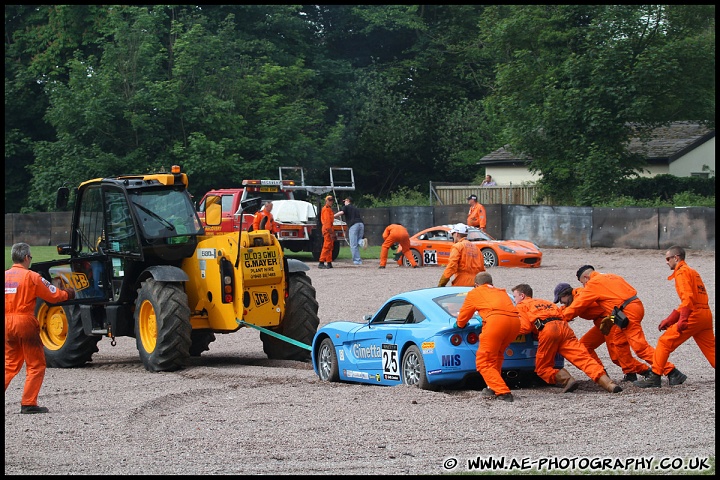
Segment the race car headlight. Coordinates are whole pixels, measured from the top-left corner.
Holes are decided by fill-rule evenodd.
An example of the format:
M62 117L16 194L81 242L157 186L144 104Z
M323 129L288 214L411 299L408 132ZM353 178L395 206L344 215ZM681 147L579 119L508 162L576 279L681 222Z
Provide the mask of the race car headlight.
M506 252L514 254L515 252L513 249L503 245L499 245L498 247L502 250Z

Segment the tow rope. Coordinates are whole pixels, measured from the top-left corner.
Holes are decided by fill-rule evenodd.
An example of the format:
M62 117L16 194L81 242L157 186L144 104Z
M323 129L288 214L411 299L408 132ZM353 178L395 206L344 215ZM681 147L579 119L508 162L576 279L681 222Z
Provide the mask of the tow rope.
M248 326L279 339L292 344L298 347L311 351L312 349L311 345L308 345L283 335L262 327L246 322L240 319L236 319L237 323L243 326Z

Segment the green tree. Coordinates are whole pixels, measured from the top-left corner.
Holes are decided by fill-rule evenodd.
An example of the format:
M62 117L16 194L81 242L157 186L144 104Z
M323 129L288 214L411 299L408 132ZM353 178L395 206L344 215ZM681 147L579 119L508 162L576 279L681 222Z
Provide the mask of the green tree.
M35 143L29 206L40 211L51 207L55 188L64 181L74 186L87 178L146 171L179 163L191 177L193 193L200 195L210 188L239 185L243 178L276 175L278 165L328 165L339 151L342 126L325 122L326 106L317 99L316 91L321 82L314 69L308 68L303 55L313 52L312 33L298 15L298 6L259 6L219 7L114 6L98 17L93 48L78 45L70 59L56 58L66 75L48 80L44 90L49 102L45 116L56 131L55 138ZM282 41L272 36L272 32L283 32ZM42 51L40 58L52 56L52 52ZM240 25L235 21L236 15L244 20ZM55 35L59 38L64 34L59 28Z
M358 193L390 201L400 192L425 189L428 181L467 182L479 176L478 160L504 144L533 158L532 168L541 174L543 193L567 204L590 204L606 199L619 179L632 176L644 166L642 158L629 155L625 147L630 137L673 120L714 121L714 6L428 5L44 5L6 7L6 136L6 212L52 209L55 189L63 183L73 186L88 178L153 170L179 163L190 176L192 192L198 197L211 188L238 186L244 178L276 178L279 166L303 166L309 184L325 184L329 167L354 167Z
M620 179L636 174L644 165L643 157L631 155L626 148L630 138L673 120L699 120L714 123L714 6L675 6L621 5L601 6L536 5L532 6L501 6L489 8L483 19L481 41L498 64L495 92L487 100L489 107L503 120L505 141L514 152L532 157L531 170L541 174L539 184L544 194L566 204L592 205L607 200Z
M349 161L365 182L363 188L375 195L386 196L399 188L425 187L429 181L467 181L476 176L478 159L496 148L494 122L489 121L481 101L491 87L492 69L487 58L478 55L477 24L484 6L445 6L390 5L327 8L322 19L331 25L324 34L332 58L350 63L356 74L346 89L351 93L339 107L348 121L346 140Z
M43 118L48 102L43 92L43 81L50 73L38 76L32 68L33 61L37 61L35 45L43 42L50 16L55 9L49 6L25 5L5 5L5 179L5 213L18 212L27 208L27 187L32 179L32 173L27 169L34 161L33 144L37 141L54 139L54 130ZM64 43L54 43L53 47L58 49L73 42L73 32L68 31ZM69 29L74 23L68 22Z

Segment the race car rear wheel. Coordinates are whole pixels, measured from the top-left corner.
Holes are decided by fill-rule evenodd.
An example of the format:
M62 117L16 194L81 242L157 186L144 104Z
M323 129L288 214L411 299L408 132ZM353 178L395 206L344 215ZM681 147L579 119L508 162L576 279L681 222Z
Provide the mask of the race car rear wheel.
M322 381L333 382L339 381L339 369L337 355L333 344L331 338L325 338L320 345L316 356L317 362L316 368L319 377Z
M498 258L496 253L490 248L486 248L481 250L484 258L484 264L486 269L494 267L498 265Z
M411 249L410 252L413 256L417 265L422 266L423 264L421 256L419 252L415 249ZM408 259L403 254L403 265L407 267L410 267L411 265Z
M403 355L401 365L401 371L403 384L411 386L415 385L424 390L433 390L437 389L428 381L424 360L418 347L414 345L410 345Z

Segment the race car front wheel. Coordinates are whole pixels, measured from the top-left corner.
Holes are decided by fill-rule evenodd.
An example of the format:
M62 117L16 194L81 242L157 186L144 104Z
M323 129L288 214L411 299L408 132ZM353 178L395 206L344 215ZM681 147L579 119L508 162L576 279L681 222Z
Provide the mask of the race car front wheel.
M330 338L325 338L321 343L317 353L317 370L319 377L322 381L335 382L339 381L339 369L337 357L333 343Z
M415 249L411 249L410 252L413 257L414 257L415 261L418 266L422 266L423 264L421 256L419 252ZM403 255L403 262L404 266L408 267L412 266L411 265L408 259Z
M498 258L496 253L490 248L484 248L482 252L484 259L484 265L486 269L494 267L498 265Z

